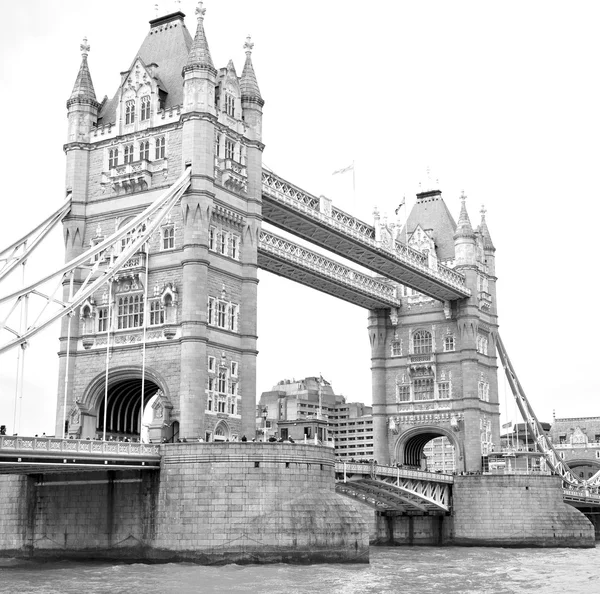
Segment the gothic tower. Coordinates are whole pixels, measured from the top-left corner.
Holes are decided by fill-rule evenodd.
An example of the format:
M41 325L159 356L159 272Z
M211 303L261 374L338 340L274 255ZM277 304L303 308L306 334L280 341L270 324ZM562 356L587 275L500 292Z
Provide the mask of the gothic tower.
M372 370L375 458L381 463L393 462L420 467L424 446L434 437L446 437L454 447L456 471L480 471L487 455L499 442L499 412L495 342L498 326L495 281L495 251L482 209L481 225L474 231L469 218L463 194L458 222L454 221L438 189L428 189L417 194L417 200L404 225L388 225L376 216L375 223L378 235L397 233L396 240L426 255L429 267L435 270L440 263L462 273L471 292L471 297L453 302L440 302L401 285L397 287L403 305L395 310L373 310L369 317L369 331L372 349Z
M224 440L254 434L257 272L256 245L260 229L261 205L262 140L261 135L262 101L251 58L253 45L248 37L244 46L246 58L241 78L237 76L233 61L219 71L213 63L204 27L205 11L199 1L195 36L190 36L181 11L151 20L147 36L125 71L114 97L97 102L87 62L89 47L84 40L82 64L68 104L67 191L72 193L73 206L64 223L67 260L102 240L140 213L189 168L191 172L191 185L157 232L114 278L80 308L79 315L64 321L61 333L60 370L56 431L83 437L140 436L143 408L150 440L189 438ZM111 253L101 253L100 266L128 244L129 236ZM73 281L75 291L82 278L77 275Z

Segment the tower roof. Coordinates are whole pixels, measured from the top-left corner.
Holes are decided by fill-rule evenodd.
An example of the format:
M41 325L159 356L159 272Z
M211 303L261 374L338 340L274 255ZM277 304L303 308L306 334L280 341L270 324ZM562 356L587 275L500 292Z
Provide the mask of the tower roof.
M454 238L465 237L475 238L475 234L471 224L465 204L466 196L463 191L460 197L461 201L461 208Z
M184 68L184 71L192 69L203 69L212 70L216 75L216 70L213 63L203 25L204 15L206 11L203 7L203 2L199 1L195 11L198 22L196 32L188 57L187 62Z
M493 244L489 230L486 222L485 217L486 209L482 204L481 212L481 221L478 230L482 236L484 249L495 251L495 247Z
M183 68L186 64L192 43L192 38L184 23L185 14L181 12L177 12L149 21L150 29L140 48L131 63L130 69L139 55L144 64L157 64L155 71L166 93L164 107L167 109L183 103L183 90L181 74ZM104 105L100 115L105 123L116 121L116 113L119 97L118 89L113 98Z
M248 98L262 100L251 58L251 55L254 44L251 40L251 38L248 34L244 47L246 58L240 82L240 87L242 98Z
M82 100L97 103L96 96L88 66L87 57L90 50L90 47L87 42L87 38L84 38L80 48L82 56L81 64L77 76L68 104L73 101L81 101Z
M438 257L442 260L455 259L453 235L456 229L456 224L439 190L417 193L417 201L411 210L406 223L407 231L409 238L414 232L418 225L427 230L432 230L432 238L435 244ZM405 233L401 232L398 240L404 241Z

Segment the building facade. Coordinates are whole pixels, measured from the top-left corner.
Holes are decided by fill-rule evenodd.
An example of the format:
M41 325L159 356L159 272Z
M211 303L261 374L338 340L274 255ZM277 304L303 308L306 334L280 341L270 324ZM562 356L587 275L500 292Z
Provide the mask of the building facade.
M66 188L72 199L71 213L63 220L67 262L104 239L140 213L189 169L191 173L190 186L157 232L125 267L82 307L74 321L63 320L60 342L60 376L56 431L82 437L139 435L143 408L154 397L150 436L154 441L179 437L227 440L254 430L256 347L257 239L260 228L262 155L261 128L263 103L251 60L253 44L248 37L243 47L247 57L240 77L231 61L221 69L214 67L204 28L204 11L199 4L194 37L187 30L183 13L177 12L152 20L146 37L129 63L115 64L115 73L121 72L121 81L112 98L97 99L88 64L89 47L84 39L81 66L67 106L68 120ZM118 255L118 249L99 255L101 263ZM74 277L74 291L83 284L83 271Z
M384 463L395 462L415 466L420 466L425 445L436 437L446 437L455 450L455 470L460 471L481 471L485 458L499 442L499 413L495 340L498 326L496 294L495 251L482 208L480 225L473 229L466 207L466 197L462 194L459 221L455 222L438 188L421 192L405 223L390 224L375 213L376 238L386 246L395 241L427 255L428 268L436 268L441 263L463 274L471 293L470 298L452 302L441 302L399 285L398 291L402 299L401 308L370 311L369 332L372 350L372 375L375 458Z

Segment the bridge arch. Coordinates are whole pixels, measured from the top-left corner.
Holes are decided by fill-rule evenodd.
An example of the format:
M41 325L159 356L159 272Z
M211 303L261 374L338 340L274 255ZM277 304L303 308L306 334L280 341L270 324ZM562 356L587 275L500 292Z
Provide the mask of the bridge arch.
M106 434L115 437L140 437L140 419L142 404L142 366L128 366L110 369L108 380L106 420ZM89 436L91 428L97 434L104 434L105 383L106 379L105 374L101 373L92 380L85 391L80 407L86 412L93 427L88 426L85 436ZM169 393L167 385L161 375L146 367L143 388L144 392L143 399L144 408L155 394L160 390L169 399Z
M437 437L446 437L454 447L455 467L458 470L462 469L462 461L464 458L464 454L461 442L457 438L456 433L451 430L437 426L424 425L412 428L402 433L397 439L394 450L397 463L410 466L420 466L421 460L426 444Z

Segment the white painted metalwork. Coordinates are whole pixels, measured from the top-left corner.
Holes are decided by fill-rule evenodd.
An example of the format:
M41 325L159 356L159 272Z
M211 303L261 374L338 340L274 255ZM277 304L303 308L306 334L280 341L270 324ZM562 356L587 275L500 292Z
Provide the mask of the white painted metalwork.
M387 243L376 240L374 228L356 218L330 205L328 201L320 199L307 193L271 172L262 170L263 215L268 222L281 226L283 221L275 219L273 211L268 207L270 201L300 215L313 228L317 227L326 229L344 242L345 249L336 250L334 244L330 237L319 241L316 234L312 234L307 230L293 229L289 220L285 222L286 231L296 232L332 251L359 263L365 267L437 299L444 300L468 297L471 293L462 274L441 264L435 269L429 267L428 259L424 254L396 241ZM348 245L356 247L354 256Z
M564 462L543 430L523 389L518 379L499 334L497 334L497 349L507 378L518 407L530 433L535 439L538 448L552 472L560 476L566 488L572 490L579 491L593 484L594 477L588 481L582 480L574 475L568 465Z
M22 453L27 455L49 453L47 454L63 455L84 454L101 457L111 456L150 456L159 459L160 455L160 449L159 445L145 444L138 442L104 441L94 440L66 439L47 437L0 436L0 453Z
M297 281L298 273L301 269L307 271L311 279L311 286L319 289L319 277L323 277L331 281L337 286L350 290L350 295L355 294L355 303L372 308L377 307L401 307L401 301L396 294L396 286L369 276L272 233L265 231L261 231L259 239L259 253L267 254L278 261L291 265L293 269L290 277ZM259 257L259 265L269 271L284 275L285 273L281 268L270 263ZM365 295L370 299L365 301Z
M70 193L67 201L61 205L58 209L28 233L7 247L0 251L0 281L22 263L25 263L27 259L34 251L53 228L60 223L71 207Z
M451 489L454 479L452 475L440 474L388 466L376 465L372 463L349 463L337 462L336 467L336 491L358 500L379 510L413 511L446 513L450 511L451 499Z
M73 311L95 293L97 289L112 278L141 248L148 239L159 227L162 221L178 201L191 182L189 167L172 186L155 200L149 207L102 242L92 247L60 268L44 276L33 283L8 295L0 296L0 304L8 303L8 313L0 323L0 329L10 332L15 337L5 342L0 342L0 354L16 346L24 343L37 333L55 321ZM36 320L23 332L9 326L8 321L22 299L32 296L41 297L44 303ZM95 259L96 260L81 286L71 299L64 300L59 294L66 276L76 269L86 266ZM43 293L41 289L48 282L55 282L56 288L51 292ZM108 261L101 267L99 258L93 258L103 252L108 255ZM120 250L121 240L129 234L131 240L125 248Z

